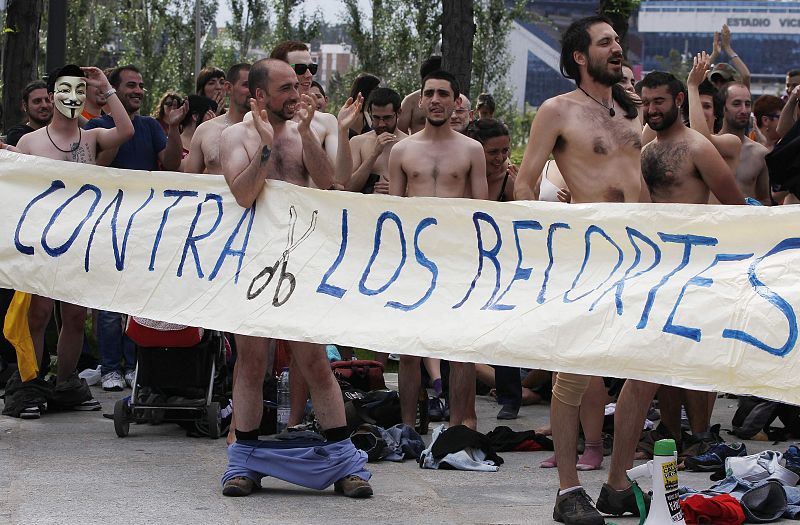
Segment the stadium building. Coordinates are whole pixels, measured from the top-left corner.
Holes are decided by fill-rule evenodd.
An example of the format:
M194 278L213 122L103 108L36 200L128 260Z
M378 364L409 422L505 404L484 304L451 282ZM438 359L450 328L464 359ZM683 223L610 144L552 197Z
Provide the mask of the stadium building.
M702 50L711 51L714 32L727 23L732 32L732 46L751 71L753 93L782 94L785 72L789 69L800 67L800 1L776 1L645 0L632 18L628 38L628 58L637 74L661 68L662 60L674 50L687 58ZM521 110L524 104L538 106L548 98L572 89L575 83L562 77L559 70L560 35L572 20L595 13L598 2L582 0L536 0L530 3L531 21L516 21L509 38L513 63L509 77L517 106ZM720 60L729 60L723 55Z

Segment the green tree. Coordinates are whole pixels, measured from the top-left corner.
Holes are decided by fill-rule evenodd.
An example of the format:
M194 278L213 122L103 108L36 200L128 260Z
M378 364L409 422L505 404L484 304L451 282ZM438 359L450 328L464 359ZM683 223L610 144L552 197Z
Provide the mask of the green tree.
M247 60L251 49L258 42L259 37L267 33L269 26L270 0L227 0L232 16L231 22L226 22L226 35L236 44L237 56L239 60Z
M359 60L358 69L379 76L385 84L402 94L407 94L419 88L419 76L418 71L420 63L434 53L441 35L441 6L439 0L372 0L372 16L370 21L359 8L357 0L343 0L346 8L343 22L353 45L353 52ZM337 83L331 83L331 100L337 103L343 102L350 83L343 80L355 76L351 74L342 76Z
M273 0L273 10L275 14L275 23L269 36L270 48L280 42L288 40L298 40L304 42L309 42L317 37L320 33L323 20L320 12L316 12L309 16L302 7L304 0ZM294 17L297 23L292 22Z
M118 10L114 2L107 0L69 0L67 7L68 22L67 27L67 39L66 62L81 65L88 65L106 67L113 65L108 45L112 39L115 22L115 16Z
M612 25L619 36L623 52L627 56L628 46L628 33L630 18L641 3L641 0L600 0L598 9L598 13L607 17L612 21Z

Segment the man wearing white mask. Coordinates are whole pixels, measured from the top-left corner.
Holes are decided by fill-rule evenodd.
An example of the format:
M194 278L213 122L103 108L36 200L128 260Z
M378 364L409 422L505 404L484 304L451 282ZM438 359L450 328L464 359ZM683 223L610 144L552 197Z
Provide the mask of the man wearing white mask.
M133 126L124 108L103 72L98 68L66 65L48 77L48 91L55 108L51 122L46 126L22 137L16 148L18 152L63 161L95 164L97 151L116 148L131 138L134 132ZM54 398L51 404L59 404L58 408L78 410L98 410L101 406L91 395L87 386L75 375L75 368L82 349L86 314L86 307L61 302L62 325L57 346L58 363L57 382ZM86 91L91 88L100 90L108 101L107 106L116 124L116 128L82 130L77 122L86 101ZM33 295L29 312L29 325L37 357L40 361L43 353L45 329L53 312L54 299ZM41 407L29 407L24 417L37 418Z

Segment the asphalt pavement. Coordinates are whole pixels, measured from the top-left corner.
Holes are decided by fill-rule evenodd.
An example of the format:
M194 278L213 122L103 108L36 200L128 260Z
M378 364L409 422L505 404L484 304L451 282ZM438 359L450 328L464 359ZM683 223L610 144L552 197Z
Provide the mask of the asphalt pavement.
M225 439L191 438L177 424L131 425L129 437L119 438L115 433L112 420L102 417L102 413L112 413L114 402L131 391L109 393L96 386L92 391L103 406L103 412L48 413L38 420L22 420L0 415L0 524L207 524L271 523L282 524L398 523L406 525L443 523L464 524L552 524L552 508L557 486L556 470L537 466L550 452L501 453L505 462L496 473L456 471L421 470L415 461L370 463L375 496L366 500L354 500L335 494L332 487L323 491L309 490L270 478L263 480L264 489L245 498L228 498L221 496L220 477L226 465ZM515 430L529 430L546 424L549 418L549 404L523 407L517 420L502 423L495 419L498 408L493 399L479 396L476 402L480 431L487 432L503 423ZM610 458L605 459L602 470L579 474L590 496L596 497L606 476ZM728 429L737 400L718 398L713 420ZM708 474L679 472L680 484L702 489L712 485ZM750 453L771 448L784 452L790 443L745 442ZM609 520L620 525L639 523L635 517ZM396 374L387 374L388 383L396 385Z

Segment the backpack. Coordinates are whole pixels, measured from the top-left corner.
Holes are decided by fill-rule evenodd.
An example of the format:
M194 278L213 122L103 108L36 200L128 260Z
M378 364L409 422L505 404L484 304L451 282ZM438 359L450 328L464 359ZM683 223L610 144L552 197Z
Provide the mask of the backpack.
M397 391L385 389L383 390L375 390L364 393L361 397L346 399L345 404L345 409L348 431L351 432L364 423L378 426L387 429L402 422L399 395Z

